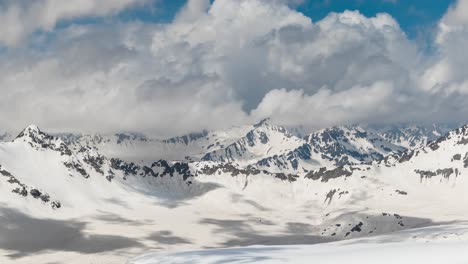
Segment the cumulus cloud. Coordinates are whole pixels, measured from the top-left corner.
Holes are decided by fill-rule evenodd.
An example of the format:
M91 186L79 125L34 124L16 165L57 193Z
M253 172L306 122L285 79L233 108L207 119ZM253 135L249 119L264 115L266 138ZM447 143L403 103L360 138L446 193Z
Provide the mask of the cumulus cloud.
M2 26L0 29L0 42L8 46L12 46L16 45L27 36L37 30L50 31L54 29L57 23L63 20L68 20L85 17L113 15L130 6L143 3L147 0L121 0L117 1L113 0L69 0L65 1L59 0L37 0L33 1L25 0L4 0L0 2L0 23Z
M210 0L189 0L187 3L178 14L176 18L176 21L189 23L195 21L206 13L210 6Z
M24 34L36 29L55 30L53 35L39 36L31 40L41 49L31 48L9 49L0 56L0 126L17 130L31 122L51 130L64 131L107 132L129 130L167 136L208 128L213 129L257 121L261 118L270 117L279 123L290 126L304 125L312 129L344 123L369 122L379 123L413 121L461 121L468 112L467 101L468 82L464 72L466 58L463 50L468 39L462 16L465 0L454 5L440 21L435 40L437 53L433 55L422 54L414 42L408 39L395 20L389 14L379 14L374 17L367 17L355 11L332 13L320 21L315 21L292 9L289 1L245 0L189 1L172 22L167 24L147 24L139 22L92 25L71 25L63 28L53 29L55 23L65 17L87 14L105 15L119 10L140 1L100 1L102 6L82 7L77 10L54 12L48 23L41 22L36 26L21 25ZM39 1L45 6L48 1Z
M451 6L439 23L435 39L435 46L437 52L432 61L425 70L420 83L420 88L430 92L439 92L447 94L457 93L468 94L468 78L465 70L467 65L468 55L465 51L468 41L468 1L464 0L460 0Z

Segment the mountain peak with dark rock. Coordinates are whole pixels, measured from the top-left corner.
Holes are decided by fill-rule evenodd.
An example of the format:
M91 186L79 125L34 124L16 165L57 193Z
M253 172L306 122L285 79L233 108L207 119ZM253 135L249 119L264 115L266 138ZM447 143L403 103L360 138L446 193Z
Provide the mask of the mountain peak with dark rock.
M15 139L15 141L19 139L32 139L33 142L38 143L48 137L53 137L51 136L50 136L41 131L37 125L31 124L22 130Z

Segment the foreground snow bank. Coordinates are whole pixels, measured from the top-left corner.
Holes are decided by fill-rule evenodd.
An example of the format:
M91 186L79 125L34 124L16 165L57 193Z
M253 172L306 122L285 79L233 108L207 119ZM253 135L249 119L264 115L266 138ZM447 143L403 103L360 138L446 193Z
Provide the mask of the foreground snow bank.
M434 264L459 264L468 262L468 241L462 242L410 242L398 243L341 245L329 244L306 246L253 246L249 247L194 251L183 252L170 254L156 255L145 255L128 262L132 264L167 264L198 263L202 264L227 263L307 263L335 264L342 263L354 264L377 263L384 264L388 263L411 264L417 263Z
M357 239L325 244L282 246L255 246L234 248L203 250L161 254L150 254L141 256L129 261L128 264L170 264L193 263L207 264L224 263L286 263L355 264L377 263L382 264L392 263L405 264L423 263L428 264L455 264L468 263L468 245L467 226L446 225L446 226L429 227L403 231L387 235Z

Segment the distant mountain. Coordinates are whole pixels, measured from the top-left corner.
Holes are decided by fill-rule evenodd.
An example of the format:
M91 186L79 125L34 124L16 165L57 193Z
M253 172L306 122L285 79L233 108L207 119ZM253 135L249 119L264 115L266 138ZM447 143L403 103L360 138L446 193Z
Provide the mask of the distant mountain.
M0 133L0 142L2 142L9 141L13 139L13 136L7 132L2 132L4 133Z
M245 134L245 135L234 142L217 150L212 151L205 154L202 160L207 161L230 162L245 165L250 165L255 163L259 160L274 155L281 155L297 148L306 142L302 139L297 137L287 131L284 127L271 124L269 120L264 120L259 123L254 125L252 129Z
M217 131L206 131L165 139L159 139L151 138L139 133L119 133L108 135L94 134L96 135L62 134L57 134L61 139L70 144L78 146L93 146L106 156L118 158L130 162L149 162L160 159L184 161L199 160L208 152L214 150L225 147L241 137L253 126L243 126Z
M251 166L273 172L299 173L323 167L330 167L366 163L381 159L387 155L423 146L449 130L449 125L419 126L415 125L375 126L339 126L320 130L302 137L304 130L300 128L287 128L273 124L270 120L266 119L256 124L215 131L203 131L166 139L154 139L138 133L120 133L109 135L91 135L57 134L63 141L76 146L89 146L95 148L104 155L136 163L149 163L155 160L198 161L227 162L236 164L242 167Z
M458 125L442 124L421 125L413 124L401 124L399 125L375 126L370 126L366 129L372 130L393 144L398 145L404 147L408 149L422 147L428 143L435 140L444 135L448 132L458 127Z
M367 163L382 159L387 155L404 151L403 147L390 143L378 134L371 131L367 131L358 126L341 126L321 130L313 133L305 137L304 144L293 150L281 155L276 155L258 161L256 165L267 170L272 168L276 171L286 170L292 172L304 172L321 167L334 167L344 165Z
M12 141L0 143L0 215L3 228L0 228L0 249L22 250L9 241L41 245L45 235L54 250L74 241L88 250L90 245L106 245L118 238L109 236L109 229L124 230L118 235L133 241L137 239L146 245L182 243L204 247L220 247L259 244L286 240L296 243L317 243L393 232L418 227L468 220L467 206L468 170L468 125L454 130L423 147L406 150L389 142L376 133L357 126L343 126L320 130L302 139L293 135L285 129L265 121L245 129L235 129L230 132L208 132L195 136L165 141L159 141L136 135L114 135L110 137L63 136L48 135L36 126L28 126ZM204 153L203 159L172 160L158 159L135 162L116 156L109 156L101 151L117 146L119 151L132 150L138 153L141 146L189 146L202 154L207 143L214 144L217 149ZM207 159L206 155L215 153L217 159ZM75 229L87 227L86 235ZM224 235L213 241L213 235L220 233Z
M127 193L121 187L130 185L134 188L150 188L146 176L159 177L180 177L182 182L193 176L188 164L161 160L151 163L147 166L124 162L120 159L108 158L100 153L97 148L90 146L82 146L72 143L68 143L60 138L44 133L35 124L26 128L11 142L0 143L0 185L4 195L2 201L12 201L13 205L22 201L30 206L35 207L40 204L48 205L53 209L59 209L63 207L73 208L78 205L83 206L91 204L97 199L103 199L108 196L121 192Z

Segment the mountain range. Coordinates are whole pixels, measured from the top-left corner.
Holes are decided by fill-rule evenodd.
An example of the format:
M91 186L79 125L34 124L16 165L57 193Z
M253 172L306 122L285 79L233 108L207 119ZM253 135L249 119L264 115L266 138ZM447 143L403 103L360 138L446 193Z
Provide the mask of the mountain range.
M154 139L138 133L121 133L109 135L48 134L31 124L15 137L4 136L0 146L0 218L4 225L0 229L0 249L4 261L48 263L68 257L76 257L77 264L91 256L96 260L125 257L153 248L165 249L285 244L307 244L356 238L468 219L465 208L468 204L464 194L468 184L464 176L468 171L468 125L451 130L448 126L380 126L358 125L327 128L302 136L268 120L220 131L204 131L167 139ZM116 228L123 231L117 235L113 232ZM37 255L45 256L39 262Z

